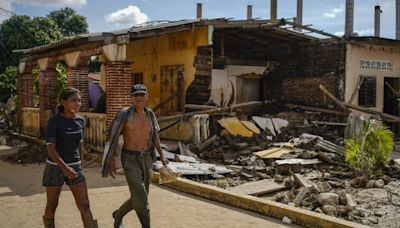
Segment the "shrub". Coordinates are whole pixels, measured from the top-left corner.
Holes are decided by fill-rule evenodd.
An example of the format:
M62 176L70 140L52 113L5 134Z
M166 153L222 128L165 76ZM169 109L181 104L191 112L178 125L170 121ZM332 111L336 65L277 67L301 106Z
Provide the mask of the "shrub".
M383 125L382 121L374 117L366 120L363 124L363 128L359 135L354 138L345 141L346 153L346 161L360 174L368 175L370 177L374 175L380 174L382 166L387 163L393 151L394 145L393 139L394 135L392 131L387 126Z

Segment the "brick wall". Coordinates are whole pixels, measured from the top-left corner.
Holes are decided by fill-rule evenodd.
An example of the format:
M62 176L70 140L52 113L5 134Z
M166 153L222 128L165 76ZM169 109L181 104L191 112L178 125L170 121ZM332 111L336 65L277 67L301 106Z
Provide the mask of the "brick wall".
M39 75L39 91L40 123L40 134L43 138L46 128L49 115L49 109L51 112L55 112L57 103L57 93L56 95L57 87L56 72L55 68L49 68L49 69L45 71L41 71Z
M339 98L341 97L339 85L339 81L342 80L341 70L344 66L344 60L341 53L344 46L340 43L331 42L331 43L305 45L291 48L282 53L282 55L277 55L275 59L281 64L276 71L265 80L265 84L270 98L275 98L285 102L305 104L306 105L322 105L331 103L329 99L325 99L323 93L319 90L318 85L322 84L332 93Z
M104 65L105 69L106 81L106 103L107 125L107 130L109 127L118 110L131 105L130 91L132 83L131 74L131 62L105 62Z
M34 79L32 74L24 72L24 73L18 75L18 92L19 106L20 108L27 107L33 107L34 103L33 102L33 85Z
M79 65L76 67L68 67L66 68L67 76L67 86L69 87L73 87L81 91L82 98L82 102L81 111L88 111L89 109L89 101L88 80L88 66L83 66Z

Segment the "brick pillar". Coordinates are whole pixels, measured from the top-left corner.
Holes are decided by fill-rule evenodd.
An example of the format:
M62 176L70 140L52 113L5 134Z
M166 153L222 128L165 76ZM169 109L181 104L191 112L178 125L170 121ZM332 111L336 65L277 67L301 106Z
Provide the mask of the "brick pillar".
M21 129L22 123L22 113L21 109L27 107L33 107L34 103L33 102L33 94L34 96L33 87L33 83L34 81L32 73L32 65L31 63L27 63L24 68L22 73L18 73L17 78L17 85L18 101L17 108L18 128Z
M69 87L73 87L81 91L82 97L82 105L80 111L89 111L89 101L88 80L88 62L90 57L80 57L79 64L75 67L71 67L67 66L66 68L67 78L67 86Z
M106 104L107 126L107 130L109 127L118 110L131 105L130 92L131 87L132 83L131 74L131 62L105 62L104 64L106 80Z
M57 101L57 81L56 77L57 73L54 67L49 67L48 69L39 73L39 91L40 123L40 137L44 137L47 125L48 118L56 111Z
M18 74L18 91L19 107L23 108L24 107L33 107L33 93L34 95L33 89L33 85L34 81L33 76L31 73L27 73L25 72L21 74Z

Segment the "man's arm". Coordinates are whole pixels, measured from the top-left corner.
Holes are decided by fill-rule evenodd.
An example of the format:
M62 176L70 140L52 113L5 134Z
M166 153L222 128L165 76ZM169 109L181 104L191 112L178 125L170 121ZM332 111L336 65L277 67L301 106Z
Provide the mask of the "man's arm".
M160 156L160 160L165 167L168 163L168 161L169 160L165 159L164 154L161 147L160 139L158 133L156 136L155 142L155 146Z

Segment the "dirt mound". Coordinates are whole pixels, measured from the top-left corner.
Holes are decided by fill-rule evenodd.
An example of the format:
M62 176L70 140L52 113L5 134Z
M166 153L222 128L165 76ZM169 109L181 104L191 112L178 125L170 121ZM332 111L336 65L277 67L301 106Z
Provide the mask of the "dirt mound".
M45 145L30 144L26 146L19 149L17 153L6 158L6 160L13 162L20 163L28 164L37 163L41 163L45 161L47 154L46 148Z

